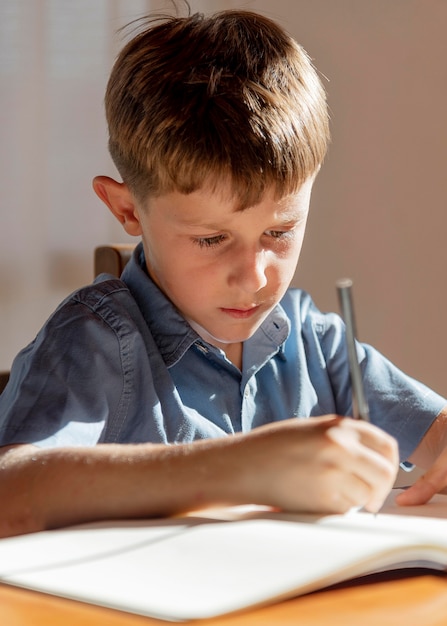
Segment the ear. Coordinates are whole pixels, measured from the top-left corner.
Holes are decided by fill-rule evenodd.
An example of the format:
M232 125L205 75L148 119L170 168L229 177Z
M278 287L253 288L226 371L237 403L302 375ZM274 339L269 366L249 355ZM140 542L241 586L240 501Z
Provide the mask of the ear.
M106 176L98 176L93 179L93 188L98 197L103 201L113 214L120 222L128 234L134 236L138 236L142 234L138 211L135 201L129 189L126 185Z

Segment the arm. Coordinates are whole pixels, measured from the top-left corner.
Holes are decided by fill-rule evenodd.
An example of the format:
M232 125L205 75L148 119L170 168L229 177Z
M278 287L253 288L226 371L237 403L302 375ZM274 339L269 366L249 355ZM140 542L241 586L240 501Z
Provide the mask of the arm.
M173 446L153 444L103 444L88 448L39 449L31 445L8 446L0 450L0 536L6 536L94 520L139 517L166 516L215 505L261 504L289 510L319 512L343 512L354 506L365 506L371 510L377 510L394 482L398 464L396 442L374 426L346 418L327 416L305 420L289 420L261 427L249 433Z
M420 468L429 468L425 474L414 483L414 485L397 496L396 502L401 505L416 505L423 504L429 501L433 495L441 491L447 487L447 406L439 414L433 423L409 460Z

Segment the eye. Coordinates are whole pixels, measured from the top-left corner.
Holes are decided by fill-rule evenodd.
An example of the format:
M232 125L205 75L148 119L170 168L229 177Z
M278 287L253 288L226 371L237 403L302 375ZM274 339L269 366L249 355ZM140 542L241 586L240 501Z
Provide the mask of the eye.
M266 234L274 239L284 239L291 238L293 235L293 230L268 230L270 231L266 231Z
M287 234L286 231L272 230L268 231L267 230L267 234L272 237L276 239L281 237Z
M221 244L225 239L225 235L218 235L210 237L202 237L194 238L193 240L199 247L204 248L206 247L209 248L215 247Z

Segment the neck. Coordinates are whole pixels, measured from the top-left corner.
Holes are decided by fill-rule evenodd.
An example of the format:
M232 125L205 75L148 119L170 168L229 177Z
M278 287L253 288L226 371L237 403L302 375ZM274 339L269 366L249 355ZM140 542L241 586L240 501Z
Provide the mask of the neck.
M220 340L212 335L203 327L192 320L187 320L190 325L199 335L203 339L208 343L222 350L225 354L228 360L241 370L242 368L242 362L243 342L227 342Z
M242 342L238 343L224 344L219 346L225 353L228 360L232 362L240 370L242 370L242 359L243 343Z

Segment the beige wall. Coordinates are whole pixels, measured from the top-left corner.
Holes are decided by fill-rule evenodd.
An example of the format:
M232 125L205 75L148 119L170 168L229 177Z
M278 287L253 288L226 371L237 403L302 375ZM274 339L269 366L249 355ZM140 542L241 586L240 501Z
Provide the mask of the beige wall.
M447 196L447 125L445 119L447 108L447 2L443 0L315 0L216 1L190 2L196 10L242 7L261 11L281 22L302 43L326 78L332 119L333 143L315 188L308 233L295 283L309 290L321 309L338 309L334 281L345 274L354 278L359 338L374 344L405 370L447 395L447 378L443 359L446 343L444 319L447 306L445 236L447 217L444 210ZM97 148L106 135L101 127L95 135L94 129L81 139L79 156L70 154L70 180L82 177L86 195L78 218L84 220L76 226L77 204L72 202L72 193L58 194L70 208L70 219L59 218L57 232L53 220L36 220L36 187L26 195L35 202L22 210L14 246L28 238L32 243L34 224L44 232L41 240L65 241L70 253L64 260L72 265L58 274L56 290L47 276L48 263L35 261L44 244L35 244L26 266L32 269L34 284L38 284L38 302L10 289L0 328L0 367L8 367L11 355L30 339L62 294L91 279L89 262L84 262L87 232L117 237L113 226L94 226L108 219L89 189L89 179L97 173L109 173L105 147ZM8 256L2 255L0 276L11 278ZM100 95L89 101L96 118L102 116ZM2 216L2 248L9 243L5 231L6 207L3 197ZM3 190L12 181L0 170L0 184ZM8 165L8 146L0 145L4 163ZM17 199L24 196L24 180L13 196ZM39 200L43 208L52 197L47 192ZM0 283L0 296L5 300L7 282ZM60 201L49 216L60 214ZM91 224L85 206L91 203ZM104 62L103 83L109 62ZM64 159L63 145L57 158ZM71 164L79 163L79 173ZM66 274L66 285L60 282Z
M375 345L403 369L447 396L447 383L445 318L447 307L447 259L445 240L447 225L447 40L447 2L438 0L276 0L252 2L248 5L280 20L308 51L318 68L330 80L326 83L331 109L333 140L329 155L316 183L308 232L298 271L294 283L310 291L321 309L338 309L334 284L337 278L347 275L353 278L359 338Z

